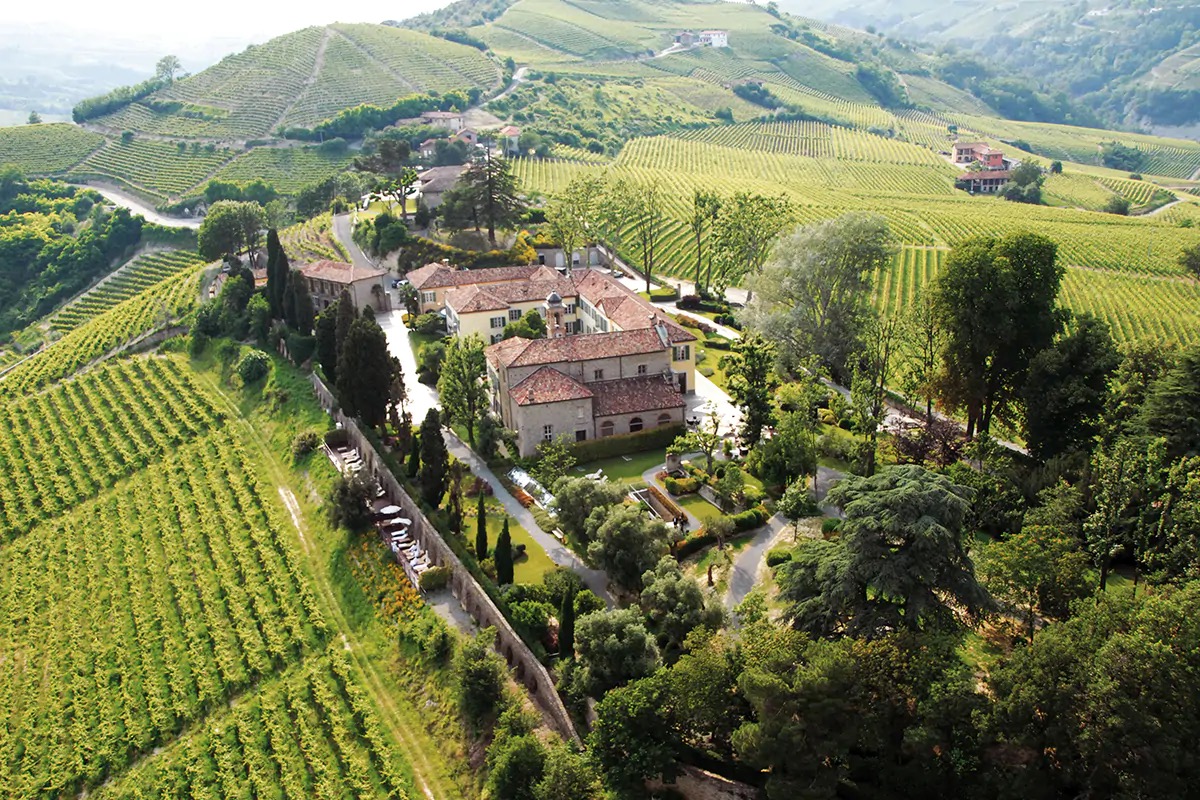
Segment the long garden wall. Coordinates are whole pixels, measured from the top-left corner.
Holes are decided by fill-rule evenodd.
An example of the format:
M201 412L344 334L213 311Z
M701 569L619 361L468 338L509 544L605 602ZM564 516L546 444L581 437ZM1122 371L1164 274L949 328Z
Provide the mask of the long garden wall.
M409 532L429 555L432 564L451 568L450 588L462 606L481 627L493 627L496 632L496 648L525 687L549 723L564 738L578 742L578 734L556 691L550 674L511 626L492 600L454 553L399 482L354 420L343 414L334 397L317 374L313 373L311 380L320 403L345 430L352 446L358 450L367 469L377 478L391 500L404 510L404 516L413 521Z

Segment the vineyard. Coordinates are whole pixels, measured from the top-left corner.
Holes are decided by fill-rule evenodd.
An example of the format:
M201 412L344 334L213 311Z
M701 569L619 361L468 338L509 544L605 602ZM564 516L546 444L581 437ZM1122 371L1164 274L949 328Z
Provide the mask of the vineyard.
M1200 342L1200 285L1186 279L1115 273L1088 269L1068 268L1062 284L1061 302L1074 313L1090 313L1107 322L1117 342L1130 342L1142 339L1189 344ZM900 314L939 272L949 251L945 249L903 247L890 267L874 275L872 300L881 313Z
M176 82L151 97L156 100L186 104L215 111L195 113L184 108L176 112L157 112L142 104L135 104L96 121L115 130L131 130L175 136L222 139L263 136L269 132L299 94L312 73L325 32L320 27L311 27L247 48L194 75Z
M179 317L194 307L198 297L201 268L194 268L157 284L84 323L0 377L0 398L18 397L72 374L106 353L138 336Z
M64 173L105 143L104 137L70 124L43 124L34 126L6 127L0 128L0 165L12 164L27 175L47 175Z
M749 123L701 128L679 134L678 138L739 149L821 159L831 159L928 166L949 174L944 160L931 150L902 141L864 132L812 121L790 121L786 122Z
M231 161L216 173L214 179L245 183L260 179L285 195L295 194L303 188L323 180L345 169L351 160L348 154L326 154L313 147L285 148L257 147Z
M280 679L266 684L255 695L226 712L213 716L210 725L192 732L121 779L95 793L96 800L215 797L294 798L417 798L407 765L398 759L369 701L356 682L344 657L332 650L326 655L312 658Z
M73 168L67 177L113 179L127 182L160 197L179 197L204 180L232 157L232 153L227 149L190 148L173 143L154 140L136 139L127 144L120 141L110 141Z
M0 473L6 477L0 485L0 544L8 541L159 460L184 443L219 425L221 417L206 394L172 362L162 359L110 362L72 381L61 383L48 391L4 403L0 411Z
M321 260L349 261L349 257L344 247L331 230L332 221L331 215L327 213L289 227L280 232L280 241L293 266Z
M50 326L52 330L64 333L73 330L101 313L165 280L200 264L203 260L195 253L183 251L156 251L141 255L124 265L81 297L65 306L50 319Z
M488 89L497 85L501 77L499 67L479 51L470 47L405 29L386 26L359 24L338 24L332 28L347 37L394 74L398 75L416 91L435 91L441 93L473 87Z

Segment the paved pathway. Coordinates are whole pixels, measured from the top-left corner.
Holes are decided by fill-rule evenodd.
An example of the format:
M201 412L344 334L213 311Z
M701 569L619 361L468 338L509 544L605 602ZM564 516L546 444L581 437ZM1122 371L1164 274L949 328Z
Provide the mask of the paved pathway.
M569 549L548 533L542 530L529 510L522 506L504 486L484 461L452 432L443 429L448 451L461 461L465 462L475 475L487 481L492 486L495 498L501 502L507 514L518 522L545 551L555 564L575 571L583 580L586 586L598 595L611 607L614 603L607 589L608 577L602 570L591 569Z
M765 561L765 557L771 543L775 537L791 523L780 514L776 514L762 527L756 532L750 541L737 555L730 571L727 590L724 600L725 608L731 612L736 606L742 602L758 582L758 575Z
M414 426L419 426L430 409L439 407L438 395L435 388L418 381L417 362L409 337L409 332L402 322L403 310L394 310L390 312L376 314L376 321L384 331L387 339L389 353L400 360L404 372L407 395L406 408L411 415Z

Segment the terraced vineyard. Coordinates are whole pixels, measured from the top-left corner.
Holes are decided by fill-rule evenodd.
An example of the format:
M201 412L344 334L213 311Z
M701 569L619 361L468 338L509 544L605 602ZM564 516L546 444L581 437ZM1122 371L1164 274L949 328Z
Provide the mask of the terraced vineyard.
M412 91L435 91L440 93L473 87L485 89L498 85L501 76L499 66L476 49L442 39L395 27L361 24L339 24L332 27L353 41L392 73L400 76Z
M156 251L141 255L124 265L116 272L78 299L68 304L51 318L49 327L58 332L70 332L90 319L160 282L202 264L204 260L196 253L184 251Z
M228 149L181 149L174 143L155 140L136 139L128 144L112 140L90 155L70 171L68 177L75 179L95 178L128 183L162 199L181 196L203 181L234 156Z
M104 137L71 124L42 124L34 126L6 127L0 128L0 165L11 163L27 175L57 175L65 172L81 161L105 142Z
M217 64L155 93L153 99L186 104L195 107L194 111L186 108L174 113L159 113L139 103L96 121L115 130L130 130L191 137L220 139L257 137L269 133L303 89L314 70L321 44L326 34L322 27L310 27L271 40L226 57Z
M305 187L318 182L345 169L352 157L347 154L326 154L312 147L288 148L257 147L229 162L216 173L215 179L239 182L250 182L259 178L284 194L294 194Z
M76 328L0 377L0 397L16 397L40 389L48 384L70 375L111 350L191 310L197 302L202 268L194 268L159 283L120 303Z
M278 127L314 125L344 109L365 103L389 105L401 96L424 91L446 92L473 88L489 89L499 83L500 68L478 50L424 34L377 25L341 25L307 28L246 49L191 77L178 81L144 100L95 121L115 133L125 130L197 139L238 141L276 135Z
M344 247L333 233L331 215L327 213L290 227L280 232L280 240L292 266L322 260L349 261L349 256Z
M928 166L950 174L944 160L928 149L905 142L868 133L811 121L792 121L788 122L756 122L716 127L699 128L679 134L678 138L735 148L821 159L832 159L897 164L911 164Z

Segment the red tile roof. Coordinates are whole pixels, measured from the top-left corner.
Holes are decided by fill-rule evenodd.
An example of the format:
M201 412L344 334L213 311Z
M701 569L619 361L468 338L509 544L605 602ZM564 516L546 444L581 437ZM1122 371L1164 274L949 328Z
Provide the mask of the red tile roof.
M510 125L508 125L500 129L498 133L502 136L520 136L520 128Z
M494 364L509 367L515 367L556 364L661 352L666 347L654 329L645 328L639 330L575 335L554 339L529 340L516 337L489 347L486 352L488 357ZM523 347L509 344L523 342Z
M593 412L594 417L666 410L683 407L686 403L675 382L660 375L652 375L588 384L594 395Z
M654 316L654 325L660 322L666 326L669 340L672 344L694 341L698 338L689 331L676 323L659 309L603 271L588 269L574 271L574 280L579 295L601 310L608 319L625 331L650 327Z
M460 313L505 308L512 304L546 300L551 293L557 293L563 298L575 297L575 289L570 281L555 274L555 279L515 281L495 284L473 284L450 290L447 294L446 303Z
M358 267L348 263L323 260L302 267L300 271L305 277L348 285L354 282L381 277L388 273L384 269Z
M580 400L593 397L593 392L587 387L556 369L547 366L538 370L510 390L510 396L519 406L524 406Z
M414 289L421 290L442 288L516 280L527 280L542 267L538 265L526 265L473 270L460 270L455 267L434 262L409 272L407 276Z

